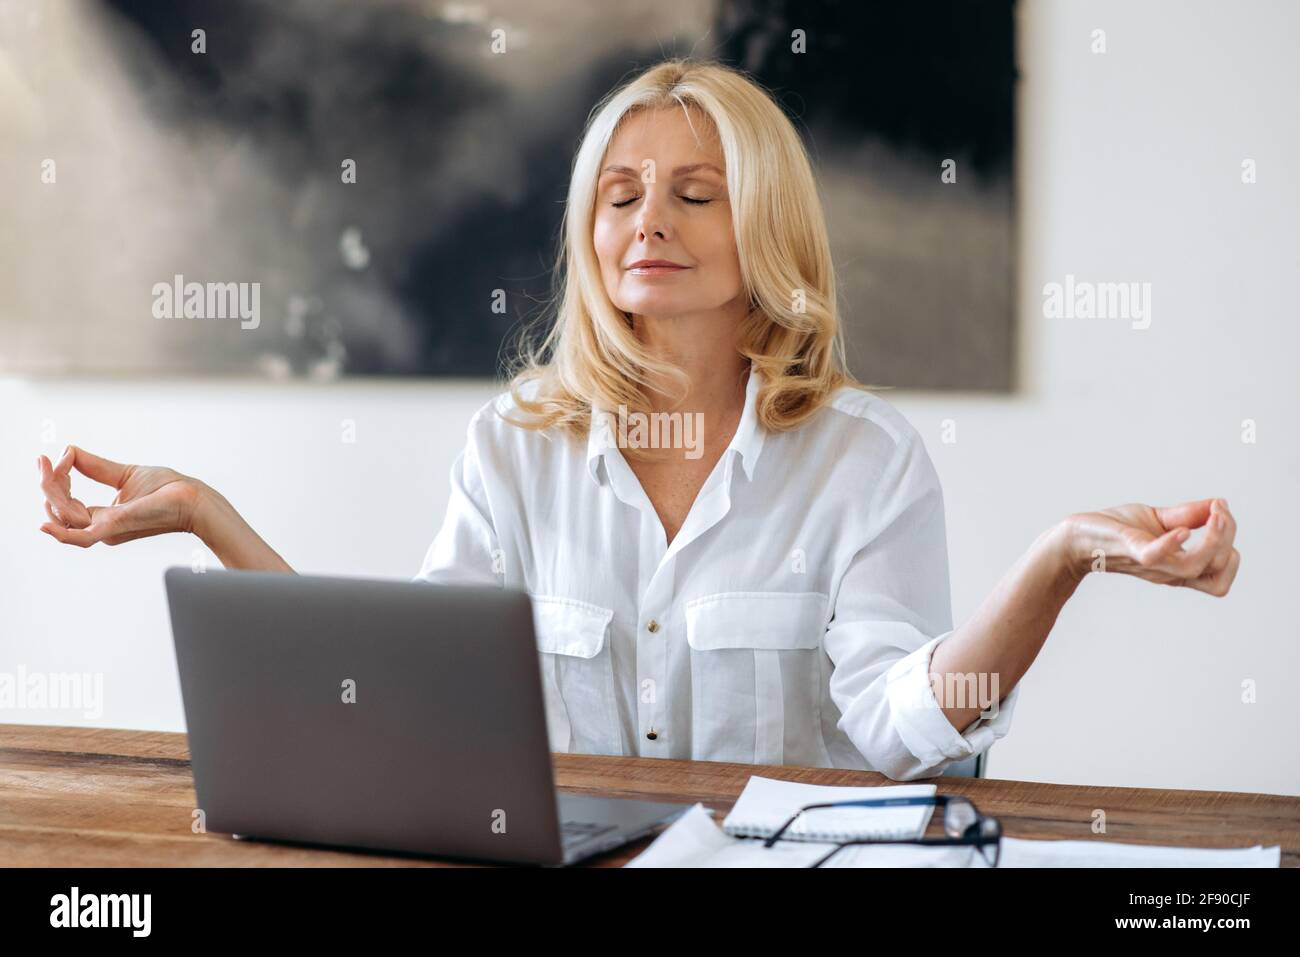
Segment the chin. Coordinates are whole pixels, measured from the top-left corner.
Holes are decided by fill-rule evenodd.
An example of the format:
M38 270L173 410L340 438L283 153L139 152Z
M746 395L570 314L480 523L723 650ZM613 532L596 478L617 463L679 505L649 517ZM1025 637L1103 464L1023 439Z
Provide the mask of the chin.
M624 299L616 304L619 309L628 313L644 315L651 315L662 314L674 308L674 304L660 297L634 297Z
M686 312L697 311L708 307L690 297L675 295L650 294L624 297L615 305L623 311L643 315L674 315Z

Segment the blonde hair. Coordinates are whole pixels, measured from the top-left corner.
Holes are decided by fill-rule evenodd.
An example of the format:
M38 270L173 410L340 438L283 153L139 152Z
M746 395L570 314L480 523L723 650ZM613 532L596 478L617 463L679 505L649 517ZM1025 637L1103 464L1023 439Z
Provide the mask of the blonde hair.
M719 63L672 59L653 66L609 94L593 109L573 165L555 274L558 297L553 324L539 345L530 345L526 328L521 338L509 388L514 405L528 417L512 423L530 429L558 428L584 437L590 424L593 401L604 409L647 410L650 384L675 380L685 392L689 382L683 370L649 353L635 335L630 318L612 303L603 284L592 236L597 181L607 148L626 117L641 110L682 106L689 122L691 105L710 117L723 149L742 284L749 294L750 310L740 327L739 350L767 379L756 400L759 423L772 431L788 430L807 420L844 385L867 389L848 374L836 304L835 278L823 211L809 159L796 129L768 93L744 73ZM531 398L522 393L529 383L537 385Z

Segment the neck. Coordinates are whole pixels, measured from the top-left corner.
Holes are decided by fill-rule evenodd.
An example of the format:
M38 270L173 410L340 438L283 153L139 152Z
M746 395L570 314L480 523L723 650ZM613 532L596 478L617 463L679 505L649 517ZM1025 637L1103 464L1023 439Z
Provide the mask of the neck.
M633 315L633 330L640 340L656 357L673 364L685 372L689 380L688 390L681 403L673 407L682 411L723 414L743 407L749 360L738 352L738 332L746 313L743 300L738 298L718 309L670 316ZM650 398L654 411L666 410L674 404L667 390L676 388L675 383L664 382L662 390L651 391Z

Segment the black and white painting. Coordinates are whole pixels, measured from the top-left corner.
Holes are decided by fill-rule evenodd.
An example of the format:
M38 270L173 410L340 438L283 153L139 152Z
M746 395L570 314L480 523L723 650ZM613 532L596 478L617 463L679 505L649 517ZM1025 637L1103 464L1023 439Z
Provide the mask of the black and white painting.
M233 374L285 378L494 376L520 325L545 323L570 164L587 114L608 89L665 56L712 57L742 67L771 89L807 141L828 211L851 367L865 382L907 388L1005 390L1013 387L1013 279L1014 11L1012 2L849 3L514 0L481 3L422 0L71 0L58 3L5 4L0 13L0 369L25 373Z

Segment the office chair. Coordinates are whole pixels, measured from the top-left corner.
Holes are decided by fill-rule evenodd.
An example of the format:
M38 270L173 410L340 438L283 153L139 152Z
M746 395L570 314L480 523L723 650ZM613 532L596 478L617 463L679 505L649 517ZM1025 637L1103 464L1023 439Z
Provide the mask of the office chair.
M950 765L941 772L939 776L952 776L981 778L985 776L986 758L989 748L986 751L969 757L961 761Z

